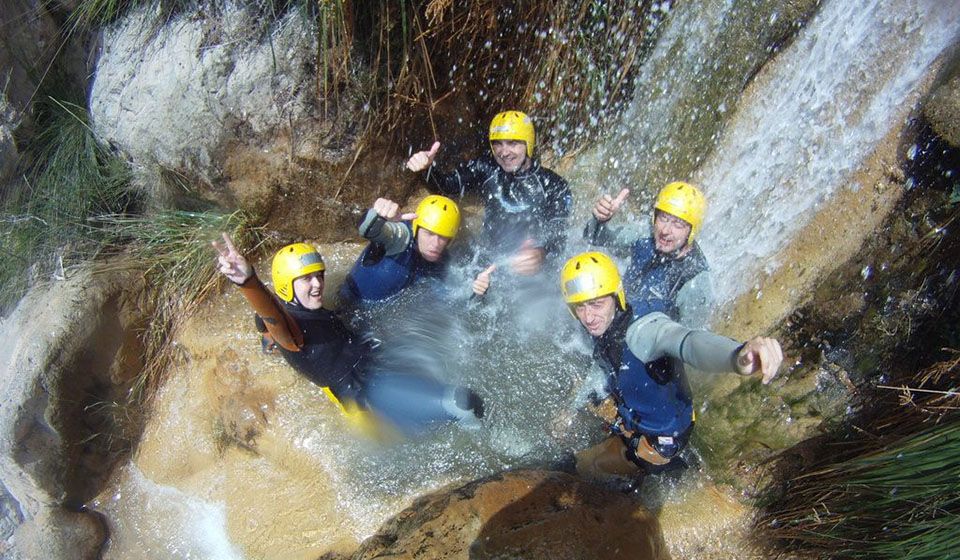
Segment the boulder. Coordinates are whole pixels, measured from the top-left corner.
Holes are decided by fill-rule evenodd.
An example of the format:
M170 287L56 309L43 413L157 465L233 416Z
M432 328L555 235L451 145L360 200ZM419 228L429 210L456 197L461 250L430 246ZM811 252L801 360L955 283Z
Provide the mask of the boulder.
M512 471L471 482L458 488L439 491L420 498L385 524L378 533L364 542L354 556L354 560L378 558L465 559L523 558L528 559L586 559L590 558L644 560L665 559L669 556L657 518L631 497L596 486L565 473L542 471Z
M46 508L38 515L19 526L15 538L18 546L11 551L10 559L61 559L94 560L100 558L108 536L107 526L104 520L96 515L83 512L72 512L55 508Z
M71 271L68 279L34 288L0 324L0 336L5 342L0 349L0 506L0 548L5 558L85 559L96 558L107 533L104 525L96 515L77 512L96 492L120 456L106 430L111 427L94 415L114 396L110 394L117 362L140 353L137 338L126 336L142 325L131 310L135 305L128 296L138 286L135 275L123 273L95 274L88 271Z
M227 185L233 176L255 170L268 172L264 179L281 172L290 161L337 161L352 152L354 133L349 113L340 112L356 101L349 91L337 91L338 99L326 107L317 88L317 31L315 22L296 9L270 24L251 7L229 3L221 8L181 14L167 21L148 7L133 11L105 30L89 103L97 136L124 152L149 180L160 169L168 169L214 188L212 198L224 206L255 206L244 198L262 198L266 192L233 193Z

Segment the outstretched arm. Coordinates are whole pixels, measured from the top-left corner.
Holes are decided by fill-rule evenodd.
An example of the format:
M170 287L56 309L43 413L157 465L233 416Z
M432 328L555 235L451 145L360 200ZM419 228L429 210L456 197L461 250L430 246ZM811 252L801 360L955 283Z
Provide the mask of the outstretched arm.
M224 232L222 244L213 240L212 244L218 252L219 271L240 288L241 292L254 310L262 319L274 341L287 350L297 352L303 344L302 332L296 323L269 292L256 275L253 268L235 247L231 238Z
M409 229L399 222L412 220L417 217L416 213L400 213L398 204L386 198L378 198L372 208L368 210L358 229L361 236L381 245L388 256L399 253L406 249L411 239L411 235Z
M588 219L583 235L585 240L592 245L603 247L619 252L629 249L640 236L641 232L621 226L612 226L609 222L620 210L625 203L630 193L629 189L623 188L616 197L612 197L608 194L603 194L597 201L592 210L592 217Z
M631 351L645 363L666 356L677 358L698 369L709 372L735 372L745 376L761 371L763 384L767 384L775 377L783 359L781 347L775 339L764 337L754 337L742 345L731 339L704 330L691 330L673 321L663 313L656 312L645 315L633 322L627 330L626 341Z

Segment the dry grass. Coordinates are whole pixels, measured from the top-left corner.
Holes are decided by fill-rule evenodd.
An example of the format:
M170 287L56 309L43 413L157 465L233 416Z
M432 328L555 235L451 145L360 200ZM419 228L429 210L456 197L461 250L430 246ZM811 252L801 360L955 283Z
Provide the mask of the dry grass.
M424 0L371 3L333 2L342 9L329 12L347 19L322 25L321 29L340 30L337 39L354 45L354 49L333 49L345 58L320 66L325 92L345 74L344 62L352 51L370 65L375 79L370 88L370 104L378 108L367 123L368 133L379 137L392 133L403 139L427 127L434 137L441 136L441 126L461 126L442 114L443 103L459 95L465 97L477 114L487 118L500 111L514 107L534 115L541 136L537 142L560 153L572 152L597 136L621 110L633 91L633 79L657 32L664 12L652 12L649 0L639 3L620 0L605 2L546 0L506 4L493 0L478 0L465 5L447 0Z

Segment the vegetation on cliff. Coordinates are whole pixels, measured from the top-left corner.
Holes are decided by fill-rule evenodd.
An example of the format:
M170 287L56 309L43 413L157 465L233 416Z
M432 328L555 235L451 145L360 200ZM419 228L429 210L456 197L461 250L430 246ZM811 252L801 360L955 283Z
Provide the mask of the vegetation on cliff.
M894 380L872 397L874 403L843 437L819 440L820 451L829 451L775 490L755 526L766 542L779 548L820 557L878 559L929 559L949 557L960 543L960 493L956 484L960 474L960 398L956 381L960 372L960 354L954 352L952 358L934 365L916 377Z

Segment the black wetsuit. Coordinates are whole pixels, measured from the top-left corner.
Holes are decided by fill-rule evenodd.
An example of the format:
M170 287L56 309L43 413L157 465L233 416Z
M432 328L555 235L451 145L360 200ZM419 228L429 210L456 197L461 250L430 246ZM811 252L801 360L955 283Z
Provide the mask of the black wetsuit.
M566 223L572 208L572 194L566 181L554 172L540 165L538 160L532 158L529 170L508 173L499 166L491 155L487 154L476 159L461 163L450 173L439 172L435 166L428 174L428 183L440 193L459 199L466 193L476 193L484 199L485 213L483 228L484 236L483 242L487 251L502 254L513 253L527 239L532 239L535 245L544 249L549 257L562 253Z
M363 383L363 373L370 351L369 345L359 341L357 336L332 312L325 309L311 310L284 302L284 308L295 320L303 335L303 345L297 353L280 347L280 351L288 362L299 372L321 387L328 387L339 400L360 400Z
M430 378L418 375L372 370L373 347L359 339L333 312L323 309L310 310L272 296L254 274L238 287L257 314L257 328L262 332L267 331L289 364L317 385L327 388L341 405L355 403L388 421L405 433L413 435L439 423L454 421L464 422L479 419L483 415L482 399L469 389L446 384Z

